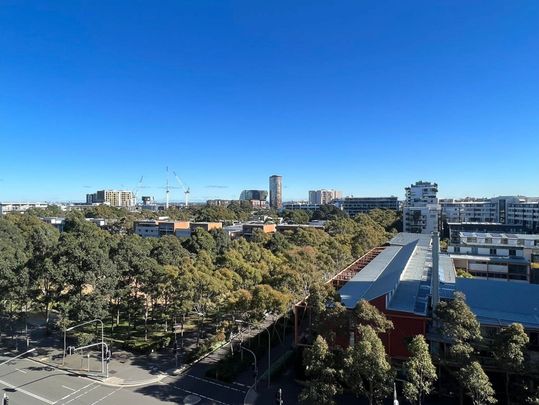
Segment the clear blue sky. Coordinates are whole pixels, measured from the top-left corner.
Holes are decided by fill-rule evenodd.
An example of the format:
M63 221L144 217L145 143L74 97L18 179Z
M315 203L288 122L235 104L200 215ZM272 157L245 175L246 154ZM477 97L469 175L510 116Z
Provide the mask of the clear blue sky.
M175 170L192 189L192 199L237 198L242 188L267 188L269 174L282 174L285 200L307 197L308 188L336 188L357 196L404 194L403 187L420 179L438 181L441 196L488 196L502 194L539 195L539 1L526 1L275 1L133 1L29 1L1 0L0 9L0 200L83 200L86 192L104 188L133 188L143 174L146 187L164 186L166 165ZM142 191L162 200L165 190L151 187ZM172 199L182 199L178 189Z

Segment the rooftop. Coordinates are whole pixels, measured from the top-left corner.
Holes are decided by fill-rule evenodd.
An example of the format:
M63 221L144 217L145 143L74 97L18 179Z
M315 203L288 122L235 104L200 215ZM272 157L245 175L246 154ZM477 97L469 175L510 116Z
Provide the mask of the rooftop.
M522 234L508 233L486 232L469 232L463 231L459 232L459 236L466 238L470 237L481 238L491 238L512 239L539 240L539 234Z
M481 324L495 326L505 326L515 322L521 323L526 329L535 329L539 330L539 285L535 284L504 282L492 280L457 278L455 286L455 290L465 293L467 303L477 317Z
M514 264L527 264L528 260L524 257L514 256L497 256L477 255L457 254L451 253L450 256L453 259L473 260L478 261L489 262L493 263L500 262Z
M432 264L431 235L407 233L399 233L390 241L388 246L364 268L339 290L343 304L348 308L353 308L359 300L364 299L369 301L389 293L389 300L388 309L404 312L426 315L428 299L430 295L430 280ZM441 296L448 296L453 290L445 286L455 282L455 271L452 260L446 255L440 255L440 271Z

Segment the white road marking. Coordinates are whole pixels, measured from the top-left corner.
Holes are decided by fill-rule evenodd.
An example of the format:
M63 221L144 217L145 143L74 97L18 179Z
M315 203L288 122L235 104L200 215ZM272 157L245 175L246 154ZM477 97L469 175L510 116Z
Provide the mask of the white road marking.
M63 403L63 405L66 405L84 396L90 392L100 387L101 386L97 385L93 387L82 393L76 397L73 398L68 401ZM59 402L58 400L57 402Z
M16 368L17 371L23 373L23 374L27 374L27 371L26 371Z
M65 399L66 399L71 396L82 390L87 388L97 383L95 381L91 383L84 386L79 389L74 391L75 392L70 393L56 401L55 403L57 403Z
M235 381L231 383L233 384L247 388L251 388L249 386Z
M124 388L122 387L119 388L111 392L105 396L100 399L96 401L89 405L93 405L97 404L102 401L109 397L115 393Z
M29 396L41 401L50 405L54 405L56 403L38 395L17 387L4 381L0 380L0 384L2 384L10 388Z
M211 380L206 379L190 375L186 375L186 377L190 377L190 378L198 380L203 382L206 383L212 384L220 387L239 392L246 393L246 391L228 386L223 384L218 383Z
M63 385L61 386L64 388L72 391L76 391L76 390L70 387Z
M198 393L181 388L175 385L173 387L188 394L195 395L218 404L227 405L232 405L203 395Z

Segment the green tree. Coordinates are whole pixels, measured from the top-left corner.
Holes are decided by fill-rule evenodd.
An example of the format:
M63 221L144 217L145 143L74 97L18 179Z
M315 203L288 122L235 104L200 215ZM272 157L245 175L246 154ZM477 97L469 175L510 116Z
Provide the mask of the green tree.
M305 367L305 373L308 379L307 386L300 394L300 403L304 404L321 405L331 405L335 404L334 398L336 394L340 393L342 390L338 382L340 372L335 368L333 356L329 349L327 342L320 335L315 341L312 347L305 349L303 356L303 363Z
M358 396L365 395L368 399L370 405L381 402L392 392L394 375L391 365L388 359L382 342L374 328L369 325L359 325L357 328L359 339L353 347L348 348L345 359L345 364L346 380L350 386L351 390Z
M481 341L480 325L473 313L466 303L464 294L460 292L456 292L451 301L441 301L438 305L435 312L435 317L437 320L441 334L451 340L450 353L455 359L465 362L469 359L474 350L473 345Z
M456 373L460 383L464 389L466 394L470 397L474 405L484 405L496 403L495 392L488 377L483 370L480 364L476 361L472 361Z
M156 239L152 239L153 245L151 251L151 255L159 264L163 265L180 266L181 262L187 257L189 256L189 252L183 247L179 239L175 236L171 235L167 235Z
M495 341L493 353L495 358L499 364L501 369L505 371L505 384L506 400L508 404L510 403L509 392L510 373L515 373L520 371L523 369L525 358L525 349L529 342L529 338L521 324L517 323L513 323L507 327L501 329L497 335Z
M216 242L210 233L201 228L196 228L192 233L190 238L186 240L185 246L191 253L197 254L204 251L213 256L215 253L217 245Z
M309 212L304 210L285 210L282 214L283 218L289 222L291 223L298 224L305 224L309 222L311 216Z
M117 279L116 267L110 259L109 254L112 238L107 232L101 230L93 224L81 219L76 219L71 222L69 232L62 233L59 240L58 249L54 261L62 273L65 284L61 297L68 312L69 319L77 321L105 317L108 311L108 306L110 298L116 287Z
M340 218L345 218L349 215L344 211L340 209L333 205L321 205L318 209L314 211L311 220L334 220Z
M360 300L356 305L353 311L353 317L357 324L366 325L370 326L378 333L384 333L392 329L393 329L393 323L387 319L385 315L381 312L374 306L365 300Z
M136 328L138 318L143 315L145 306L145 300L142 292L149 277L150 269L156 265L156 260L150 257L151 244L148 239L142 238L137 235L128 235L120 237L119 241L111 251L111 257L118 271L119 280L112 298L115 303L115 312L116 323L120 323L120 314L123 309L126 313L129 327Z
M408 345L408 349L410 356L403 365L407 376L407 380L404 385L404 396L411 402L421 405L423 397L431 392L433 383L437 380L436 369L431 358L428 345L422 335L416 335Z
M368 214L376 223L384 228L388 232L395 233L402 230L402 214L396 211L387 209L373 209Z

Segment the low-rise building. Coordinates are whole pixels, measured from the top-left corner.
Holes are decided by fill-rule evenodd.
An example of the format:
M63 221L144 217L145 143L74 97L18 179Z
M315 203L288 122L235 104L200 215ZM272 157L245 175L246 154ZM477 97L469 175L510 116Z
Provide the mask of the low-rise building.
M217 199L210 199L212 200L207 200L206 203L209 206L219 206L226 207L232 203L235 202L240 202L237 200Z
M466 222L459 222L455 223L448 223L446 227L444 227L444 237L449 239L451 244L458 245L460 242L460 236L462 232L496 233L527 234L532 232L530 230L522 225L494 223Z
M248 239L252 237L254 232L256 231L264 233L275 233L276 229L276 225L275 224L263 223L246 223L242 225L242 229L243 235L246 239Z
M233 225L225 226L224 225L223 230L231 239L235 239L243 235L243 224L235 224Z
M318 224L317 222L306 224L279 224L276 226L276 230L280 232L290 231L294 231L300 229L317 229L324 230L325 228L325 221L320 221Z
M104 227L108 224L108 220L104 218L86 218L84 219L88 222L90 222L101 228Z
M152 220L141 220L134 222L134 233L142 237L159 237L159 230L158 221Z
M191 232L195 231L195 229L199 228L203 229L208 232L215 229L221 229L224 225L220 222L191 222L190 224L190 228Z
M173 235L179 237L188 237L191 235L190 228L190 223L186 221L156 220L142 220L134 222L134 233L142 237L159 237L169 235Z
M0 204L0 216L9 213L22 213L26 211L31 208L42 208L42 209L46 208L50 205L46 203L36 202L5 202Z
M534 255L539 255L539 235L529 234L484 233L476 232L460 232L457 244L451 240L447 250L451 256L456 267L466 271L475 277L527 282L531 281L530 272L530 264Z
M50 225L55 227L58 231L62 232L64 231L65 223L65 218L61 217L42 217L41 220L46 223Z
M305 201L289 201L291 202L287 202L283 203L283 209L286 210L298 210L315 211L319 209L321 205L319 204L312 204Z
M383 209L397 211L399 210L399 205L398 198L394 196L388 197L345 197L341 202L342 210L346 212L351 218L361 213L367 213L372 210L377 209Z
M380 335L387 352L392 359L405 359L409 356L407 345L410 339L417 335L423 335L429 340L432 350L442 356L448 339L436 334L431 322L433 312L440 301L453 299L456 291L464 293L468 305L480 324L483 331L504 327L516 322L521 323L533 342L537 344L539 337L539 285L524 283L511 283L488 279L456 277L456 271L450 256L439 252L437 236L400 233L386 245L372 250L327 281L336 287L342 303L351 315L359 300L366 300L384 313L387 318L393 322L394 328ZM296 344L301 344L309 328L302 329L302 319L309 319L305 312L310 309L303 302L294 307ZM342 327L349 332L336 334L336 343L344 347L354 344L357 338L354 323L347 320Z

